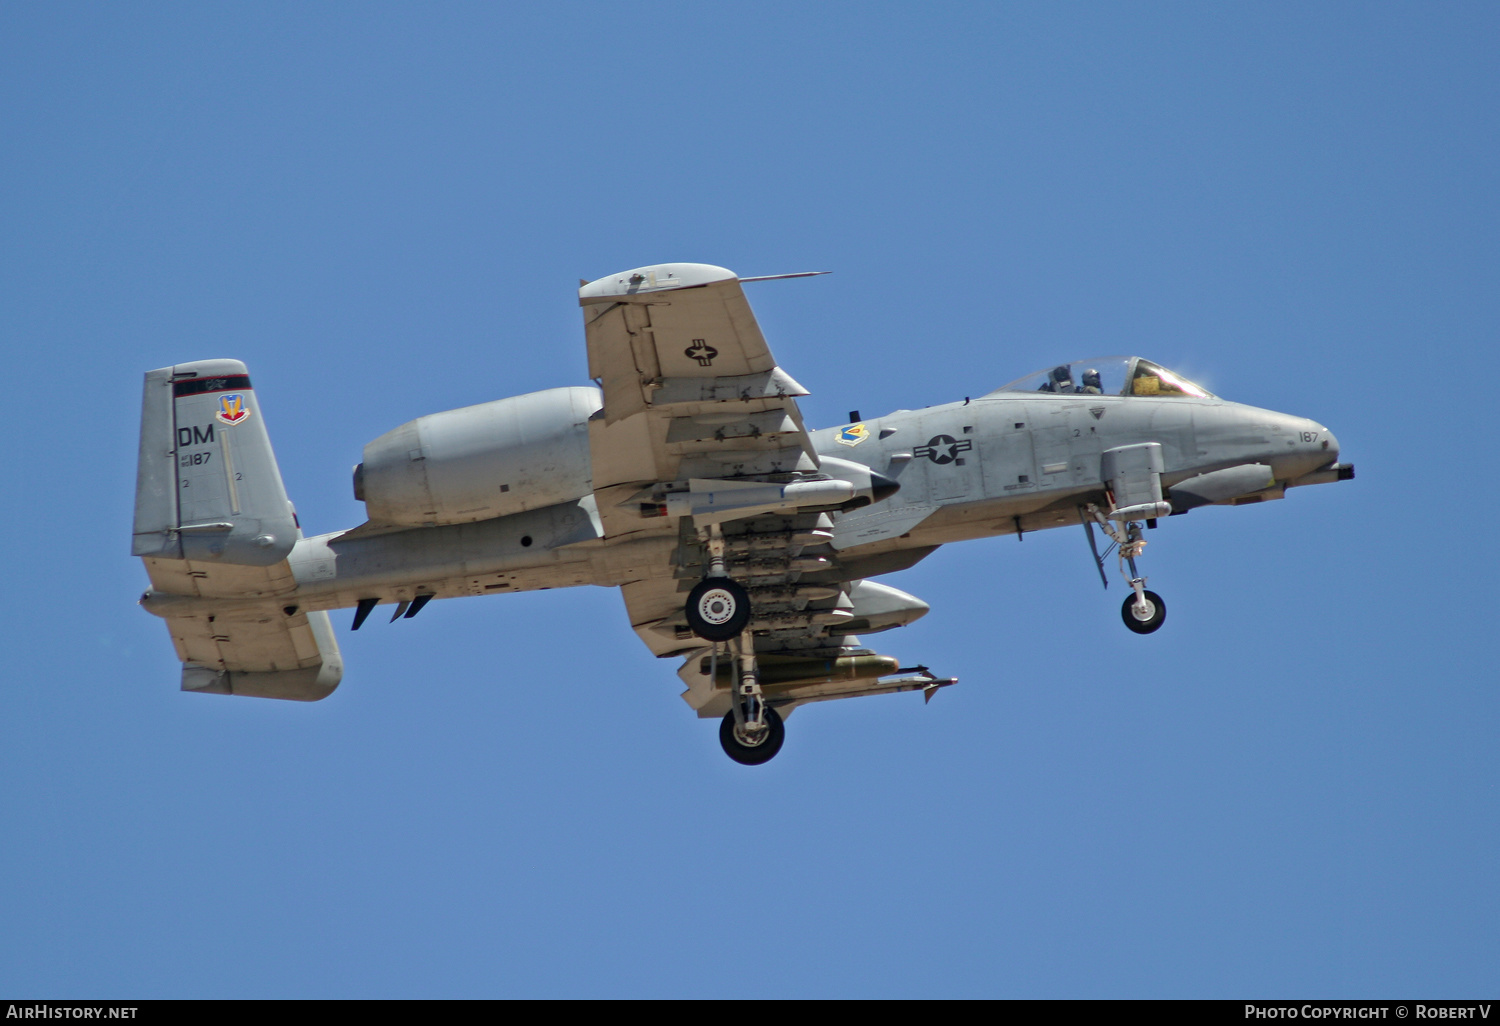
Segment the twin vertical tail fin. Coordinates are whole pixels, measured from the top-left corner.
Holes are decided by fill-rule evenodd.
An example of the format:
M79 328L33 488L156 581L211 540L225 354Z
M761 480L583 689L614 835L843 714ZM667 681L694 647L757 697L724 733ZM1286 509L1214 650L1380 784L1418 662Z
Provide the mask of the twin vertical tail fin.
M143 558L154 588L142 605L165 617L183 667L183 690L315 701L331 693L341 677L341 658L326 611L301 611L295 579L287 559L302 533L287 495L245 364L235 360L211 360L160 368L145 375L132 554Z
M299 533L245 365L234 360L212 360L152 370L145 378L132 555L270 567L288 557Z

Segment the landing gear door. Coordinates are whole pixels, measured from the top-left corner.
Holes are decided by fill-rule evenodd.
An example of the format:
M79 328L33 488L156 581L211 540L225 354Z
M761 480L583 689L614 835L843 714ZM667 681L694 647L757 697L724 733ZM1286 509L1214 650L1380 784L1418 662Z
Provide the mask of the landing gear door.
M1147 519L1168 515L1172 508L1162 500L1161 474L1164 468L1162 445L1156 441L1113 448L1103 452L1101 458L1101 477L1112 496L1110 519L1123 521Z

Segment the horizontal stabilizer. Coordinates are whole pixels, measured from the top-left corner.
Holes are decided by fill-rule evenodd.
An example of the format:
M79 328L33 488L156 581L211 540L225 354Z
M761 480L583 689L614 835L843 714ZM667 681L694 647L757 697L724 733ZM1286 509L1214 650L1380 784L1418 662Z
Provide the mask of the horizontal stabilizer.
M338 682L338 675L327 666L281 671L233 671L183 665L182 690L195 692L302 701L317 701L332 693Z
M316 702L332 693L342 677L341 658L327 611L297 612L295 606L263 608L260 615L167 617L167 623L184 664L181 685L183 691Z

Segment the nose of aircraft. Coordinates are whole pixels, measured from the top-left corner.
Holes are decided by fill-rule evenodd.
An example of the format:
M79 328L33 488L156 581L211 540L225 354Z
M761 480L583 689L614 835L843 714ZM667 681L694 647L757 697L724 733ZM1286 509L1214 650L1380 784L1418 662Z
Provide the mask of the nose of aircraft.
M1323 425L1310 419L1288 414L1268 412L1262 421L1274 442L1271 461L1279 477L1293 479L1312 472L1337 460L1339 456L1339 443L1333 434Z
M1335 435L1319 422L1287 413L1225 404L1220 407L1206 407L1193 413L1198 450L1205 464L1226 465L1233 461L1244 463L1269 463L1278 479L1289 482L1304 478L1331 466L1340 459L1340 444ZM1346 479L1341 470L1339 480Z
M1328 466L1339 459L1340 447L1336 436L1323 425L1315 421L1300 418L1294 430L1292 452L1296 454L1292 461L1304 475Z
M1299 440L1303 449L1310 452L1325 453L1328 461L1336 460L1339 454L1339 442L1332 432L1318 422L1304 419L1299 435Z
M1339 462L1340 444L1336 436L1324 426L1312 420L1302 420L1296 431L1294 454L1282 464L1293 475L1288 484L1308 484L1350 480L1354 477L1354 467Z

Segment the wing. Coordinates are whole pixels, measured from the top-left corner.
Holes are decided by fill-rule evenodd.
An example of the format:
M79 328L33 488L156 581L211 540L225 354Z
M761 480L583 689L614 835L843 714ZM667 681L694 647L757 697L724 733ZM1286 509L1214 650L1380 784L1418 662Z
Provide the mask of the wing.
M733 272L704 264L664 264L609 276L581 287L591 375L602 385L604 406L589 423L594 489L607 545L619 554L623 595L633 628L656 656L686 655L695 667L709 644L691 632L684 614L684 595L709 570L705 526L716 525L725 546L726 571L750 593L756 652L776 662L784 677L775 701L781 706L899 686L876 681L896 669L895 661L860 649L854 631L871 632L897 627L927 612L926 604L893 588L857 580L858 568L839 565L831 512L877 502L896 491L897 484L861 465L816 454L795 400L808 392L776 364ZM719 687L686 677L693 707L722 715Z
M700 479L754 479L815 472L820 466L794 398L809 393L776 365L735 274L723 268L699 264L663 264L610 275L581 287L590 372L603 388L604 406L590 426L595 493L606 535L671 532L676 525L644 523L639 512L639 493L662 483Z

